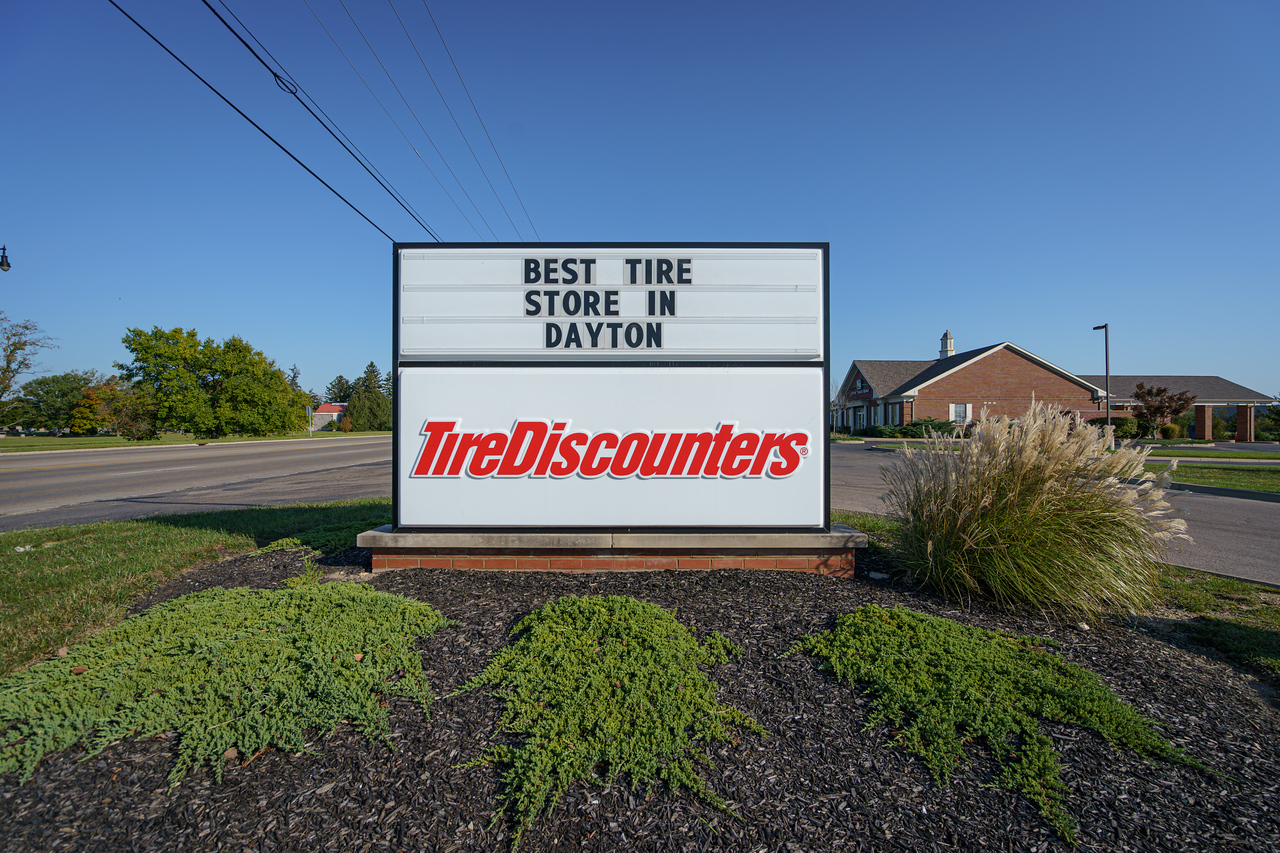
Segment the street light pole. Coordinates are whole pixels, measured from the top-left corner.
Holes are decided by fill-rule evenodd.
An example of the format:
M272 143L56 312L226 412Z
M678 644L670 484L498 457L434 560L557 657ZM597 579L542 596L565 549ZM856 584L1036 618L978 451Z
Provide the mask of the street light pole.
M1109 432L1111 427L1110 377L1109 362L1109 324L1104 324L1093 327L1093 330L1104 330L1104 351L1105 377L1106 413L1106 425ZM1111 449L1114 449L1114 438L1110 438Z

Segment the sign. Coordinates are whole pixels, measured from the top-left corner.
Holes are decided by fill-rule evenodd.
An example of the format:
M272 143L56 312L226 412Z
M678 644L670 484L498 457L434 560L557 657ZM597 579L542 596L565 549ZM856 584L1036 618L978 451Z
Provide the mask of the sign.
M395 450L393 498L396 528L560 531L607 528L617 530L821 530L827 527L829 474L826 450L827 244L397 244L394 249Z

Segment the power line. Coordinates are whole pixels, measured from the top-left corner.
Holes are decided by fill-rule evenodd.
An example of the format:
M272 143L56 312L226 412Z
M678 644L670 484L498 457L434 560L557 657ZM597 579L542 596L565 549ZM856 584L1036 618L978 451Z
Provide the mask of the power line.
M357 68L312 6L309 0L303 1L357 76L400 133L420 161L440 187L479 239L484 239L433 170L426 162L418 150Z
M273 76L279 88L292 95L370 175L431 236L439 242L439 237L398 192L394 190L384 178L360 151L359 156L318 116L299 95L300 90L309 101L316 102L292 79L282 65L223 1L219 0L222 6L277 65L285 72L283 76L270 67L244 39L213 7L207 0L201 0L219 20ZM347 137L330 117L316 104L317 108L342 136ZM353 141L350 146L356 147Z
M498 237L477 206L421 121L376 51L365 35L347 6L345 0L337 0L344 10L369 49L420 128L455 181L482 221L490 231L495 241Z
M395 6L393 0L387 0L391 7L420 61L425 72L435 88L442 102L454 123L468 149L512 227L521 241L524 239L488 175L451 108L429 69L413 38Z
M425 8L426 8L440 39L464 89L479 121L508 180L536 236L541 239L506 167L500 156L474 101L463 79L460 71L448 48L442 33L426 1L422 0Z
M218 90L196 72L113 0L107 0L118 10L172 57L222 100L316 179L383 235L395 243L394 239L330 185L294 155L278 141L237 107Z

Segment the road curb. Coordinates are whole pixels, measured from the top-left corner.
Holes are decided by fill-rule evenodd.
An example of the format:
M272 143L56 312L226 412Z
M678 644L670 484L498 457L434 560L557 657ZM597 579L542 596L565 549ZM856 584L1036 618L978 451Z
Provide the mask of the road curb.
M137 451L151 449L176 449L193 448L213 445L220 446L229 446L251 444L258 445L276 443L304 441L312 442L321 441L337 442L354 441L368 441L392 438L391 434L371 436L337 437L323 439L305 438L268 439L236 441L215 441L166 444L153 444L134 446L112 446L88 448L79 448L0 451L0 459L9 456L27 456L43 454L59 454L110 451L120 450L125 451Z
M1174 481L1168 485L1169 490L1203 494L1269 502L1280 503L1280 493L1276 493L1253 490L1246 490L1185 483Z

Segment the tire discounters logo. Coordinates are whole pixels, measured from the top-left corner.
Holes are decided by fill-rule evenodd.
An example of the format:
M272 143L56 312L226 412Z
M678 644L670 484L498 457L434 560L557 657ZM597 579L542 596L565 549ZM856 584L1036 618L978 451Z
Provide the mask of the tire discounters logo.
M425 438L410 477L533 478L596 478L607 475L614 478L786 478L798 470L811 449L808 431L736 431L737 424L721 422L713 432L621 432L614 430L591 433L568 430L570 421L517 420L509 432L462 432L457 420L428 420L420 432Z

